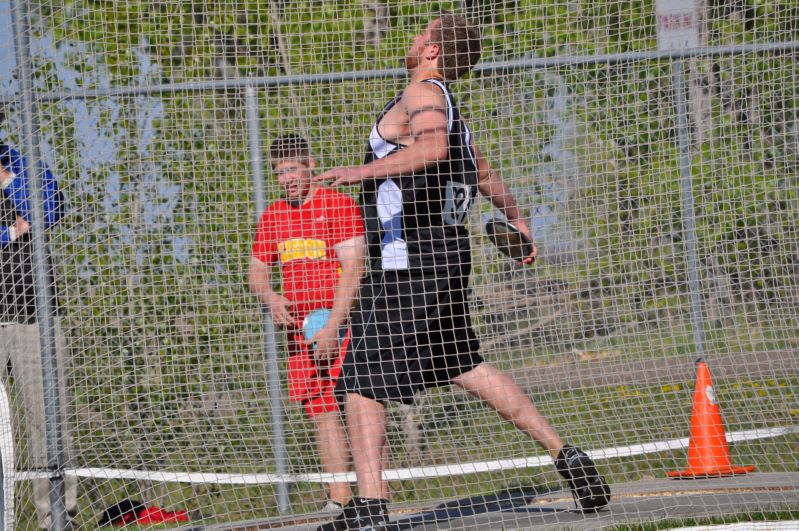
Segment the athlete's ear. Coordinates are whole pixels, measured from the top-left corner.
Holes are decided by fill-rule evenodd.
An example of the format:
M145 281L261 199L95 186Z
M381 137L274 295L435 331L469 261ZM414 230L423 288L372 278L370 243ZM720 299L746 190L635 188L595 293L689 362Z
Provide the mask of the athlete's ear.
M307 161L308 168L312 170L316 168L317 163L315 158L311 157L309 157Z
M425 51L425 55L427 60L434 60L439 57L441 52L441 48L439 44L429 43L428 44Z

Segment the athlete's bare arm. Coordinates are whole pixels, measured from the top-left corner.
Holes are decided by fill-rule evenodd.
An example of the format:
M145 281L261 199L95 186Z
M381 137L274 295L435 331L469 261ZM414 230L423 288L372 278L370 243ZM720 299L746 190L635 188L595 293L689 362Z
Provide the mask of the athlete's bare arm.
M388 139L408 146L389 157L376 160L368 165L337 168L324 172L316 177L315 181L331 181L334 186L358 183L363 180L408 175L446 159L448 155L448 111L447 100L440 88L434 84L417 82L409 85L404 92L401 101L396 105L403 111L399 116L386 123L386 116L381 124L381 132Z
M471 147L476 159L478 172L478 188L481 194L488 198L494 206L504 214L508 221L517 227L532 240L532 236L512 194L505 183L491 167L474 142L472 140ZM534 261L538 251L537 246L533 243L533 251L522 262L528 264Z

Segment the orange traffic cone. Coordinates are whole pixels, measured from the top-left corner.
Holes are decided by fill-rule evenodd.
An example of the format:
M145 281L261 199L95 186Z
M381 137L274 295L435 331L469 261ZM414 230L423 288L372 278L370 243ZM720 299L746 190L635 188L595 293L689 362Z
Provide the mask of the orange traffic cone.
M701 358L697 360L697 380L693 400L688 457L688 467L682 471L667 472L668 477L685 478L699 478L725 476L748 473L754 470L755 466L736 467L732 465L719 408L707 365Z

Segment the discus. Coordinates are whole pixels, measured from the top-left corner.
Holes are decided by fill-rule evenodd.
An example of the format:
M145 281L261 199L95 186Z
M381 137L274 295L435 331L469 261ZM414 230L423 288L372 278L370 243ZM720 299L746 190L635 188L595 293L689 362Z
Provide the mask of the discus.
M487 221L485 225L485 231L488 237L500 252L513 259L518 261L522 261L532 253L534 248L532 240L528 237L518 228L509 222L499 219L494 218Z

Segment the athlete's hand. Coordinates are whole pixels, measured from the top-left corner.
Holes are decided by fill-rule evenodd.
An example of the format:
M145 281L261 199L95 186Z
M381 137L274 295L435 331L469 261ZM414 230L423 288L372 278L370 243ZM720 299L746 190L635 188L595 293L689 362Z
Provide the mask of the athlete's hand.
M340 348L338 326L332 326L328 324L321 329L309 340L305 342L309 347L313 347L313 354L316 359L320 361L333 360L338 356Z
M326 171L314 177L313 180L318 183L330 181L330 186L341 186L355 184L360 182L365 178L363 174L363 166L349 166L336 168Z
M510 222L515 226L526 236L533 242L532 247L532 251L528 256L521 260L521 264L529 265L534 262L536 258L538 253L538 249L533 239L529 228L526 222L522 219L516 219Z
M290 310L292 305L290 301L285 297L273 292L269 298L268 305L269 312L275 325L281 328L296 327L297 325L296 320L293 318Z

